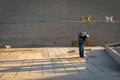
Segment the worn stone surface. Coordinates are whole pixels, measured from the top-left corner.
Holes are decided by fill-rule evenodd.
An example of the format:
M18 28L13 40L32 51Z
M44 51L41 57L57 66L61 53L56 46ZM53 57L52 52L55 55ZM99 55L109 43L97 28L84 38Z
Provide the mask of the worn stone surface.
M115 61L119 63L120 66L120 48L118 47L106 46L106 51L112 56Z
M119 54L120 52L120 47L115 47L115 49Z
M46 48L31 48L5 49L0 49L0 80L42 80L81 80L79 79L86 80L119 80L120 78L120 68L116 62L106 53L103 47L87 47L85 50L85 58L79 58L78 52L78 48L74 47L59 47L51 48L53 47L48 47Z

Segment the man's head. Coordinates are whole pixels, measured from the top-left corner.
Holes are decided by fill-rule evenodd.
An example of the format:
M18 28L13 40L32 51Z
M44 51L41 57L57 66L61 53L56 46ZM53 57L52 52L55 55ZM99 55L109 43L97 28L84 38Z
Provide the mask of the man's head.
M81 32L80 31L79 36L87 36L87 33L85 32Z

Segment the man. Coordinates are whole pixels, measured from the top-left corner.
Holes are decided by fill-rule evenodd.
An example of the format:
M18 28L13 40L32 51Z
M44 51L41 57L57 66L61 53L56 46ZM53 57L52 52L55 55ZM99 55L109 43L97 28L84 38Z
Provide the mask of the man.
M84 48L86 39L90 36L85 32L80 32L78 38L79 49L79 53L80 57L84 58Z

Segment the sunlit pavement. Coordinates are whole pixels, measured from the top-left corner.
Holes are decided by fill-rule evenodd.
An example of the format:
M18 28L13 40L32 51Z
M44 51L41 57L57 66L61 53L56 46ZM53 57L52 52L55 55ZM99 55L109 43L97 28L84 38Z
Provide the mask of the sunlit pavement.
M78 49L77 47L46 47L44 48L20 48L4 49L0 49L0 80L120 80L120 67L105 50L104 47L86 47L85 52L85 58L79 58Z

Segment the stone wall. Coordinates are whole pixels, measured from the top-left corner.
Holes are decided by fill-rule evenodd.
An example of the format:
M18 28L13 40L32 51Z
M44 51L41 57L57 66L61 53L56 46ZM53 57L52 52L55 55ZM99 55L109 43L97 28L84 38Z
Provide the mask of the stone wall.
M92 20L104 20L105 18L105 16L114 16L112 17L116 20L120 20L120 4L120 0L0 0L0 23L23 23L40 22L57 21L79 21L81 16L86 16L91 15Z
M71 41L73 40L77 40L78 33L81 31L86 31L89 35L90 33L90 37L89 39L90 45L100 45L104 46L106 44L120 41L120 20L120 4L120 0L0 0L0 47L4 47L7 43L13 47L30 47L59 46L71 46ZM91 14L91 18L92 22L83 24L80 21L80 17L83 16L87 16ZM113 20L115 20L115 23L109 23L101 22L101 21L105 20L105 16L113 16ZM98 22L93 22L96 21Z
M88 33L90 36L89 41L91 46L92 45L105 46L105 44L116 42L119 42L120 40L120 31L119 23L85 23L83 24L79 22L69 22L64 23L62 22L57 23L53 22L49 22L47 23L38 23L20 24L0 24L0 47L4 47L7 44L11 45L13 47L47 47L51 46L52 47L59 46L59 47L71 46L71 41L73 40L77 40L78 34L80 31L84 31Z

